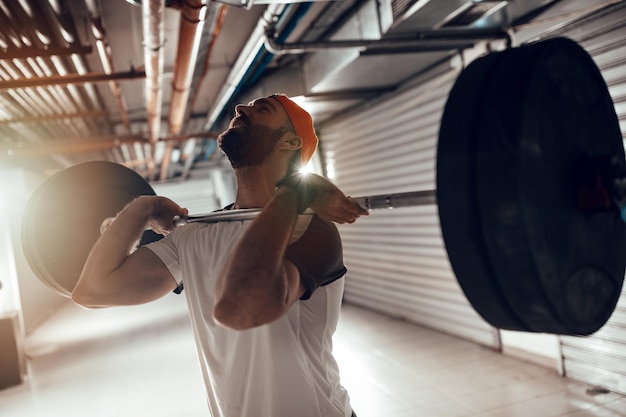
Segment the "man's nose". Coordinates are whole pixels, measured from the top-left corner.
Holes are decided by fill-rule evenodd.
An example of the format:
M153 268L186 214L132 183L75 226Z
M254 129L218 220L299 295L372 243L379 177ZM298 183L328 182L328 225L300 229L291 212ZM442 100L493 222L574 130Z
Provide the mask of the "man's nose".
M240 115L242 114L247 115L247 113L249 109L250 106L240 104L235 106L235 111L236 115Z

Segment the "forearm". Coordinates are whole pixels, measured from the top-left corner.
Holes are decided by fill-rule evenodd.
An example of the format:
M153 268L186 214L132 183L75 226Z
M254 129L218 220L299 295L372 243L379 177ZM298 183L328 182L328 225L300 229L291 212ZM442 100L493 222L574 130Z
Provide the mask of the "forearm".
M104 292L116 292L116 285L123 284L107 279L116 269L120 267L129 255L142 235L152 212L150 199L141 197L132 202L122 210L111 224L94 245L87 259L80 277L72 293L72 298L79 303L81 299L89 299Z
M226 325L237 328L245 328L271 321L282 315L299 288L299 275L292 264L285 262L284 257L297 217L297 198L295 190L282 186L272 199L247 229L231 255L216 284L216 303L214 313L216 319Z

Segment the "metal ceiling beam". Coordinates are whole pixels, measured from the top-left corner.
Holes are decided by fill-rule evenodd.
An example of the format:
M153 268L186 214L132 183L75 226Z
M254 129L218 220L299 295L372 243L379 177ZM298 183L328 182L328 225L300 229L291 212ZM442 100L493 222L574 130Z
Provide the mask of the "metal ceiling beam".
M6 144L0 145L0 158L33 157L48 154L66 154L82 152L89 152L116 148L123 144L129 144L134 143L147 144L151 143L151 139L138 134L136 135L110 136L99 136L75 138L68 140L59 140L37 141L15 144ZM216 138L219 134L210 130L182 135L175 135L161 138L158 140L170 143L182 142L195 138Z
M146 139L140 135L131 135L127 136L88 137L78 138L74 138L70 140L54 140L33 142L26 144L20 144L4 145L0 146L0 158L33 157L44 155L57 154L66 154L104 150L118 147L122 144L127 143L141 142L146 143Z
M94 111L90 112L67 113L54 115L45 115L33 117L25 117L15 118L0 120L0 125L6 125L16 123L38 123L44 121L64 120L67 119L78 118L85 119L83 118L105 117L109 114L105 111Z
M46 77L0 81L0 92L5 92L12 89L42 86L77 84L95 83L100 82L105 82L113 80L124 80L142 78L146 77L146 71L138 71L131 69L130 71L110 74L90 73L81 75L77 74L61 75Z

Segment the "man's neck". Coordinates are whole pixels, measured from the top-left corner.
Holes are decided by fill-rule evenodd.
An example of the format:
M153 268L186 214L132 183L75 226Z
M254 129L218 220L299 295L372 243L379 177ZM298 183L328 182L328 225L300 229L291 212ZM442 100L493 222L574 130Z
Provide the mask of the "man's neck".
M236 201L235 202L234 209L253 208L260 208L265 206L270 200L275 192L276 183L281 179L284 174L280 171L264 165L242 168L236 169L237 187Z

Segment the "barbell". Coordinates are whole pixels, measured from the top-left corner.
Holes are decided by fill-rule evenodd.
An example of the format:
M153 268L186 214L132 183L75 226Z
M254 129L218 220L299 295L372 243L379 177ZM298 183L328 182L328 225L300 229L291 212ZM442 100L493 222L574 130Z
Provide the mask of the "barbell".
M609 92L597 66L583 48L567 38L555 38L487 55L472 62L458 77L448 97L441 121L437 151L437 189L354 198L368 210L432 204L438 204L442 236L455 276L472 306L489 324L502 329L572 335L589 335L603 326L612 314L621 293L626 267L626 226L619 215L626 210L626 165L620 127ZM140 195L156 195L151 187L137 172L112 162L92 161L67 168L47 179L32 195L26 205L22 227L22 243L26 259L37 277L56 292L69 297L91 248L99 236L103 220L116 215L127 203ZM179 225L191 222L245 221L254 218L260 210L228 210L179 220ZM146 230L139 245L158 240L161 236Z

